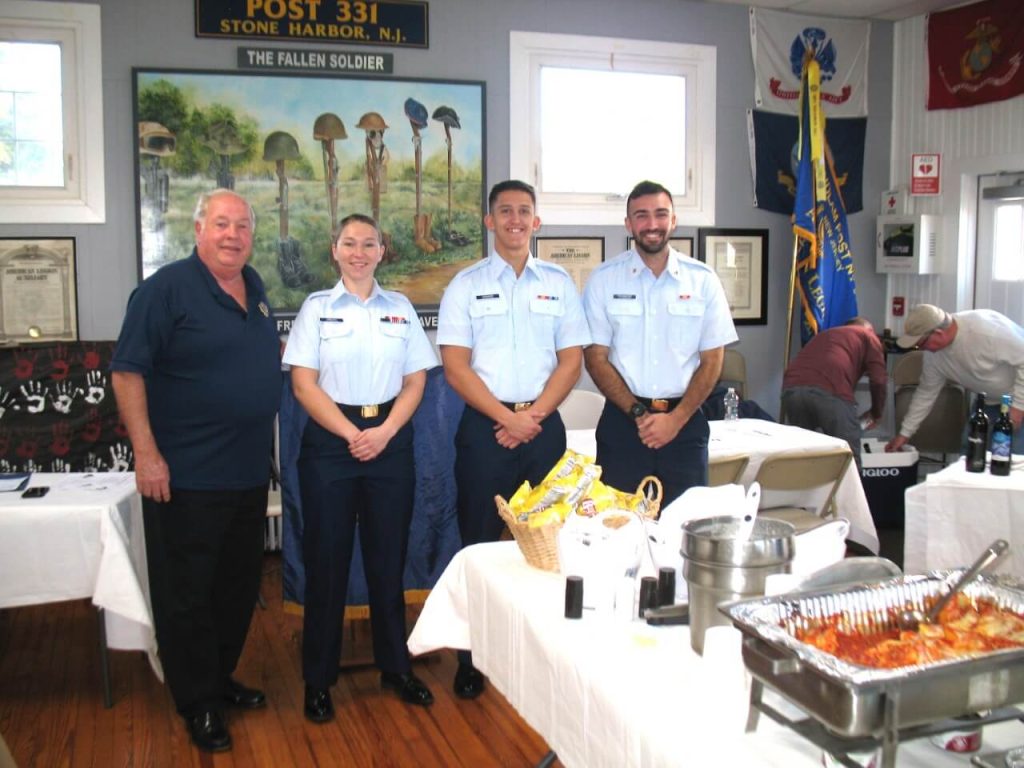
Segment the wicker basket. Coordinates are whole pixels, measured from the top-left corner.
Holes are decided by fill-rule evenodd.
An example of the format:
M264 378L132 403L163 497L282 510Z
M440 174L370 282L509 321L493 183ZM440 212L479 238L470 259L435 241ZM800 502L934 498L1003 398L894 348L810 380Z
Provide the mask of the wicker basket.
M495 497L498 514L507 525L525 558L530 565L546 571L559 572L559 565L557 542L558 534L563 524L559 522L531 528L528 523L519 521L504 498L499 495ZM646 517L657 518L663 494L663 488L659 479L653 476L646 476L637 487L636 495L644 494L647 500ZM645 492L649 485L651 488L650 493Z

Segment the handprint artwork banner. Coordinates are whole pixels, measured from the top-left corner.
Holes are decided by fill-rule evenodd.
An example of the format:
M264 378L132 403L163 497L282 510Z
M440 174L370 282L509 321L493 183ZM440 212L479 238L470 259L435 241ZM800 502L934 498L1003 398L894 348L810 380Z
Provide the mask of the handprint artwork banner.
M133 470L133 457L126 430L119 416L108 373L114 342L84 342L0 349L0 472L30 471L51 472L128 471Z

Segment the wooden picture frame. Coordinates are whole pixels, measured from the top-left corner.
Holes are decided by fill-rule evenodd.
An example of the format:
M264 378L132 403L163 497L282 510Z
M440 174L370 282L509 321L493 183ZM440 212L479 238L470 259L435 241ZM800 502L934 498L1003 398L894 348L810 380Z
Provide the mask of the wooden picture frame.
M767 325L767 291L769 230L763 229L700 228L698 232L699 258L713 268L720 278L728 300L734 323L738 325Z
M73 342L78 340L76 268L76 243L74 237L46 238L6 238L0 238L0 345L11 346L38 343Z
M582 295L586 283L591 273L604 261L605 247L604 237L535 237L535 252L538 259L563 266L576 283L577 291Z

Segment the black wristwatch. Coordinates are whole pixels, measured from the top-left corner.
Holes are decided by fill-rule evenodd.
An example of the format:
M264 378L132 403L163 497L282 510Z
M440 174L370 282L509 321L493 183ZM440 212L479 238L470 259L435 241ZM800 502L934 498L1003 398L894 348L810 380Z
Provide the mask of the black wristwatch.
M629 410L629 415L635 419L637 419L644 415L648 410L644 404L636 400L631 406Z

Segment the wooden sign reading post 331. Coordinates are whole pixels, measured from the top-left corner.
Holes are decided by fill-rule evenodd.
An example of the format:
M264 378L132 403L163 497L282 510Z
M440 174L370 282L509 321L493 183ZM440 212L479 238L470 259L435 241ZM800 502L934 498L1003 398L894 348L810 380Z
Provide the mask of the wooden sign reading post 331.
M244 38L279 41L380 45L429 48L428 21L428 3L420 0L382 1L352 0L196 0L196 37Z

